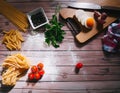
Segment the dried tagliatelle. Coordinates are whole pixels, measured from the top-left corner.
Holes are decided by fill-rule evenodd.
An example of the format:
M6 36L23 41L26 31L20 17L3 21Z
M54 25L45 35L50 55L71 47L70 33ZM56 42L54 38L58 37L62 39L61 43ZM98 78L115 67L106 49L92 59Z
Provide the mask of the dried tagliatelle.
M21 44L24 40L21 34L18 30L9 30L11 31L6 32L8 31L4 31L5 34L3 38L2 43L6 45L6 47L10 50L20 50L21 48Z
M12 54L14 55L8 56L4 61L2 65L4 69L5 67L5 71L3 71L2 78L2 83L3 85L14 86L15 85L17 80L23 75L24 75L25 72L29 69L30 65L29 61L26 57L19 53L15 54Z

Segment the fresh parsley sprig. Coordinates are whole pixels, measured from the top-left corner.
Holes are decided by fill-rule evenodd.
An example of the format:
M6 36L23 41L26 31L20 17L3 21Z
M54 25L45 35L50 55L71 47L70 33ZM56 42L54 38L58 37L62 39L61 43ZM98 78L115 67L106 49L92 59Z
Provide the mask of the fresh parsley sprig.
M63 24L58 21L57 17L57 13L58 13L60 9L61 8L57 7L55 13L52 17L52 18L49 23L50 24L46 24L45 28L46 26L45 37L45 41L48 45L52 45L56 48L60 47L59 46L59 42L60 44L64 38L65 31L63 29L62 31Z

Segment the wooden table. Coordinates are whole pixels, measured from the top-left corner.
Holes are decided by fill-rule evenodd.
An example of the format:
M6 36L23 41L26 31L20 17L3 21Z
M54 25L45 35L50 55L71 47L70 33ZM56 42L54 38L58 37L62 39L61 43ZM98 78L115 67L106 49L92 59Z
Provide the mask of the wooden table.
M25 37L25 41L22 45L22 47L21 51L8 51L4 45L0 43L0 72L2 72L2 68L1 65L3 61L7 56L7 55L20 52L30 59L32 65L30 66L35 65L41 61L44 64L45 74L42 78L42 79L35 83L30 82L26 82L27 80L27 74L18 80L15 86L11 89L0 87L0 93L54 93L120 93L120 55L118 54L111 54L107 55L103 52L102 47L101 38L103 37L104 33L104 32L101 33L93 38L88 42L84 44L80 44L75 42L73 37L69 29L66 25L62 29L65 30L66 34L64 39L62 43L60 44L60 48L55 48L51 46L47 46L44 41L44 31L43 29L39 29L39 31L33 31L30 29L27 33L23 33L24 39ZM11 4L25 13L26 13L38 7L43 7L45 11L48 18L51 19L51 18L54 13L55 7L58 3L62 5L62 7L67 7L66 4L72 2L92 2L90 1L103 5L115 5L120 6L120 1L118 0L78 0L26 0L7 0L7 2L11 3ZM4 17L5 16L0 15L0 40L1 42L3 36L2 31L4 30L17 29L11 22ZM75 73L75 65L78 63L76 62L80 62L84 65L80 70L78 74ZM1 77L0 75L0 79L1 81Z

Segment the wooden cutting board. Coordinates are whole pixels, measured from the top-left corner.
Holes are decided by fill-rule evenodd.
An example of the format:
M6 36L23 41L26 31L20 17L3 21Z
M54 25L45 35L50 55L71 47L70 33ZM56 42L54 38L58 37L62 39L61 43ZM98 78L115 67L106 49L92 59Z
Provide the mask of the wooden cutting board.
M80 43L83 43L87 41L94 36L100 32L103 31L104 27L105 28L117 19L118 18L108 16L106 20L106 23L104 24L102 29L98 29L96 21L94 27L89 31L87 31L87 32L82 29L83 30L79 32L75 37ZM60 10L60 15L65 19L69 18L73 18L75 14L76 10L77 9L66 8L64 8ZM91 16L93 16L93 12L89 12L87 11L86 13Z

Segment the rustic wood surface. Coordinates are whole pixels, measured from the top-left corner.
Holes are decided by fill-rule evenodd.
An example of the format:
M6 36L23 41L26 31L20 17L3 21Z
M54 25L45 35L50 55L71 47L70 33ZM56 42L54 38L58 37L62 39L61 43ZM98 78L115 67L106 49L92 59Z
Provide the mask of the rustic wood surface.
M27 33L22 33L25 39L25 41L22 45L22 47L21 51L9 51L1 42L3 35L2 31L4 30L17 29L12 23L3 16L0 13L0 73L2 72L2 68L1 64L2 64L4 59L8 56L7 55L20 52L30 59L32 65L30 66L35 65L41 61L45 66L45 74L37 83L27 82L27 74L18 80L15 86L11 88L7 87L2 87L1 83L0 86L0 93L120 93L120 54L107 54L103 52L101 38L103 37L104 33L104 32L101 33L91 39L91 40L84 44L80 44L74 40L74 38L71 33L70 30L64 22L65 21L61 20L65 25L62 29L65 30L66 34L64 39L59 48L55 48L51 46L47 46L44 41L44 31L46 31L42 28L38 29L38 31L34 31L30 28ZM61 4L62 8L67 7L67 3L78 2L92 2L97 3L103 5L111 5L120 6L120 0L8 0L6 1L10 3L14 6L25 13L26 13L34 9L39 7L43 7L48 18L50 20L51 18L54 13L55 8L58 3ZM82 62L84 66L81 68L78 74L76 74L74 70L77 63L78 62ZM1 74L0 76L0 83L1 81Z

